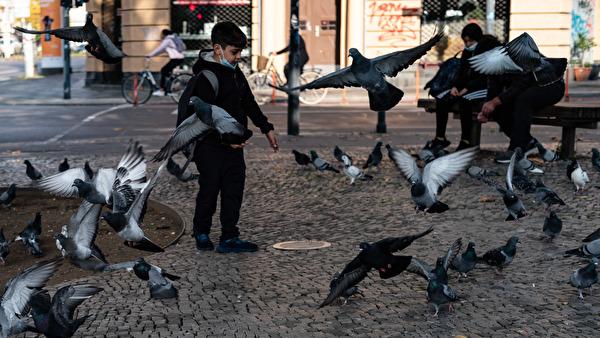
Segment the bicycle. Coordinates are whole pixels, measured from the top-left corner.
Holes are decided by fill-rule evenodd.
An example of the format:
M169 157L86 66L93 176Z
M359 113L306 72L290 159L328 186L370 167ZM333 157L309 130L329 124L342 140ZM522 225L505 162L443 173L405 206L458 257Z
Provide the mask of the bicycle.
M152 95L152 92L159 89L159 88L149 68L150 64L150 59L145 57L145 69L141 72L137 74L137 92L138 104L143 104L149 100ZM190 73L182 73L176 74L177 70L174 70L166 81L165 86L168 90L166 95L170 96L176 104L178 103L180 97L192 76ZM134 75L132 74L123 81L122 86L122 95L128 103L133 103L134 99Z
M247 80L256 100L260 105L271 101L273 94L273 88L268 85L269 83L276 86L282 87L284 83L280 74L273 63L274 55L270 54L268 57L262 56L258 56L258 71L248 76ZM319 89L306 89L300 92L299 99L302 103L309 104L316 104L322 101L326 96L328 88L323 88ZM323 76L319 72L313 71L305 71L300 76L300 85L311 82Z

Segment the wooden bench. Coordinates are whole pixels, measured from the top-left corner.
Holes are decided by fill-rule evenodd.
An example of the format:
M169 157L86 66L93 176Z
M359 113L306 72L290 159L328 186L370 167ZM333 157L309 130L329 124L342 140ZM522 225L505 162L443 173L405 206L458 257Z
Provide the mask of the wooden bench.
M562 139L561 152L559 155L563 158L572 158L575 154L575 137L577 128L596 129L600 120L600 107L596 104L589 104L560 102L555 105L542 108L534 113L532 125L546 125L562 127ZM471 140L474 145L479 145L481 136L481 124L477 120L477 116L481 109L482 104L474 107L472 117L474 121L471 132ZM428 112L432 113L436 111L435 99L419 99L417 106L424 109ZM458 104L451 105L450 111L454 114L453 118L460 119Z

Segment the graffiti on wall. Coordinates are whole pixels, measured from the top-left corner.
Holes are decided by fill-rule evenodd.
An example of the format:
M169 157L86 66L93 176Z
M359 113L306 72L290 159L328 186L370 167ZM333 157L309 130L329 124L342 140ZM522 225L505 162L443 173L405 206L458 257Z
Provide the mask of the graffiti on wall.
M409 8L406 4L401 1L388 1L372 1L367 8L368 25L375 25L377 30L384 31L379 33L377 37L378 41L391 45L393 47L397 47L409 40L416 41L418 38L419 27L420 23L419 19L420 9L416 8Z
M573 0L573 8L571 13L572 17L571 26L571 45L572 57L582 57L574 54L578 53L573 49L574 41L578 39L579 33L589 37L594 37L594 28L595 4L595 0ZM584 58L587 59L593 57L590 55L585 55Z

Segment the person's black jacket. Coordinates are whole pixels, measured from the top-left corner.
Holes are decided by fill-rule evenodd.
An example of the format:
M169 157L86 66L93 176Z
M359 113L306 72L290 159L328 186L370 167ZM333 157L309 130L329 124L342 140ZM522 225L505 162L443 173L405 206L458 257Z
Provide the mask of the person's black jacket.
M465 87L469 93L486 88L487 86L487 76L479 73L472 69L469 62L470 57L486 52L493 48L501 45L496 38L490 35L484 35L479 41L474 51L463 50L461 56L459 72L459 76L457 80L454 84L458 91L461 91Z
M488 92L486 102L498 96L502 104L508 104L514 102L517 96L522 93L528 88L537 85L533 73L529 72L522 74L512 74L492 75L488 76Z
M300 63L301 65L305 65L308 61L309 60L309 56L306 49L305 43L302 37L303 36L299 36L299 44L298 48L300 53ZM276 52L277 56L278 55L288 52L290 47L288 43L288 46L287 46L281 50Z
M192 96L197 96L205 102L218 106L226 111L239 122L246 127L248 126L248 118L265 134L274 129L273 125L267 119L256 102L247 82L245 76L238 66L233 69L216 62L212 61L212 49L200 50L198 61L194 64L192 68L194 75L205 69L212 71L216 76L219 82L219 86L218 93L216 97L213 87L208 79L200 74L193 89ZM211 133L205 137L205 141L211 144L218 145L222 144L218 139L216 133ZM188 111L188 117L194 112Z

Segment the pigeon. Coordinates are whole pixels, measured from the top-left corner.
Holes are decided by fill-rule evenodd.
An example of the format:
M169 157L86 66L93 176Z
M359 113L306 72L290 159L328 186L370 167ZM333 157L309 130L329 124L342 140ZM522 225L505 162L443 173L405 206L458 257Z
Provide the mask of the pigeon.
M578 289L580 299L584 299L582 292L585 288L590 287L590 296L592 292L592 285L597 283L599 279L598 273L596 267L598 264L598 258L591 258L589 264L584 267L575 270L574 269L570 279L570 284Z
M379 170L380 163L382 159L383 156L381 150L382 142L378 141L376 145L371 153L370 153L366 162L363 166L362 169L367 169L368 167L369 171L372 167L376 167Z
M545 86L560 80L563 76L567 66L567 58L547 58L542 55L534 41L529 34L524 33L517 37L504 46L498 46L484 53L473 56L469 60L472 69L479 73L487 75L495 75L511 73L516 74L522 74L531 71L538 85Z
M190 173L182 170L182 168L171 158L173 157L169 157L167 163L167 171L176 177L179 181L184 182L196 181L199 179L199 175Z
M9 280L0 299L0 336L5 337L18 334L26 331L37 332L35 327L21 320L18 316L24 314L28 306L29 301L32 295L41 288L45 286L48 281L58 269L59 263L57 259L49 261L44 261L37 263L21 272L16 276Z
M11 242L22 241L28 250L30 254L34 255L36 257L42 257L42 252L40 246L40 232L35 225L33 221L29 220L26 228L14 238Z
M342 305L342 307L346 305L350 297L354 295L363 295L363 293L359 290L357 285L354 285L349 288L340 295L340 297L344 297L344 301ZM332 291L336 286L339 282L340 273L336 272L333 277L332 281L330 283L330 291Z
M351 164L350 160L347 155L342 155L342 158L344 162L343 169L344 174L350 178L350 185L353 185L356 179L362 180L365 181L371 181L373 178L373 176L366 174L360 170L360 169L355 166Z
M562 230L562 220L557 217L555 211L551 211L548 217L544 220L543 230L546 236L549 238L550 242L555 238L559 236Z
M92 180L94 176L94 173L90 166L89 161L86 161L84 165L84 169L86 173L88 176L89 180Z
M41 212L36 212L36 215L32 224L33 229L40 234L41 234L42 230L41 219Z
M587 237L582 240L582 242L590 242L595 240L599 238L600 238L600 228L599 228L591 234L587 236Z
M477 256L475 250L475 242L469 242L467 249L463 254L457 255L451 263L449 267L453 270L459 272L457 280L457 283L462 275L462 277L467 277L467 272L473 270L477 262Z
M570 164L567 165L567 176L574 184L576 188L576 193L579 192L583 193L586 182L590 182L590 181L586 172L582 170L581 166L580 166L575 158L573 158Z
M489 265L493 266L497 275L502 275L500 272L503 268L513 261L516 254L516 244L520 242L517 236L513 236L508 240L507 244L503 246L489 251L484 254L481 258L481 260Z
M566 205L562 199L549 187L545 186L541 178L536 179L536 189L535 194L537 198L541 201L544 206L543 211L546 211L553 204Z
M534 194L536 189L535 183L524 174L518 166L515 166L512 180L512 184L522 195L529 194Z
M435 273L431 273L429 276L429 282L426 291L426 297L429 302L433 303L435 308L435 312L431 317L437 317L439 310L439 305L449 303L449 311L453 310L452 309L452 302L459 299L458 298L453 290L453 289L446 284L441 283Z
M353 160L352 157L347 154L343 151L336 145L334 147L334 156L338 161L343 163L342 155L346 155L352 163Z
M113 214L106 210L102 214L101 219L106 221L116 232L121 237L125 239L125 245L136 249L154 252L164 252L164 249L151 241L145 236L140 226L143 221L146 211L147 203L150 193L154 187L159 176L168 161L164 161L139 194L135 198L128 208L123 208L119 205L115 204L113 208Z
M84 261L91 257L108 264L103 254L100 250L94 243L96 237L98 232L100 215L102 208L102 204L94 204L87 201L83 200L79 207L71 217L67 230L67 234L60 233L54 234L54 239L60 242L61 247L64 252L63 256L68 257L74 265L79 266L78 261Z
M311 161L314 166L320 173L322 175L325 170L334 171L332 172L339 173L339 170L336 169L330 164L323 159L319 157L315 150L310 150L311 156Z
M5 210L9 209L13 200L15 199L16 195L16 184L12 183L9 187L9 188L0 195L0 202Z
M365 242L360 244L361 251L351 262L347 264L340 274L338 278L333 280L330 284L330 292L319 308L329 305L335 300L346 292L350 288L356 285L366 277L371 269L378 269L380 278L385 279L396 276L402 272L413 263L412 256L397 256L392 253L400 251L411 245L413 241L428 234L433 231L433 226L427 230L419 234L394 238L392 237L381 240L373 244L369 244ZM414 267L410 270L419 270Z
M389 144L386 144L385 148L386 147L388 151L388 156L390 160L394 163L394 161L392 155L392 154L394 150Z
M561 158L559 156L550 150L544 148L542 144L538 142L537 141L535 145L537 148L540 156L544 162L544 164L549 165L553 162L557 161Z
M415 273L423 277L427 280L429 280L429 275L432 273L436 275L438 282L444 284L448 285L448 276L447 271L451 263L455 258L460 250L462 246L462 238L458 238L447 251L445 256L437 258L435 267L431 268L428 264L414 257L413 258L413 262L417 262L419 264L413 264L408 267L407 271ZM413 270L416 266L419 270Z
M221 142L225 144L241 144L247 141L251 137L253 133L236 120L225 110L217 106L206 103L196 96L192 96L188 105L193 107L195 113L188 117L177 127L172 135L167 142L153 158L155 162L162 161L182 150L194 142L203 138L209 133L216 131L218 134Z
M3 232L3 228L1 226L0 228L0 265L4 266L5 264L5 258L9 255L10 251L10 248L6 239Z
M599 172L600 172L600 152L597 148L593 148L591 149L592 153L592 165L595 170Z
M34 322L36 329L47 337L72 337L78 329L91 314L73 320L74 313L76 308L87 299L103 290L100 284L82 284L80 285L71 285L63 287L57 291L51 299L47 290L40 290L34 294L29 302L30 309L30 315Z
M141 145L137 142L130 141L116 168L99 168L94 179L90 179L84 168L72 168L62 173L56 174L42 179L39 185L41 189L50 193L64 197L82 197L91 203L113 206L114 202L126 204L131 203L136 194L142 189L146 181L146 162ZM116 191L126 192L126 195L115 194Z
M42 178L43 176L31 163L29 160L25 160L24 163L26 166L26 173L29 178L34 181L36 181Z
M63 248L61 243L59 239L56 239L56 246L59 251L61 251L61 253L63 257L67 255L67 253L65 249ZM67 225L63 225L61 228L61 230L60 234L61 234L66 237L68 236L68 227ZM56 238L56 234L54 237Z
M447 205L437 200L435 196L441 194L443 188L444 188L466 170L470 163L477 155L480 147L471 147L446 156L438 158L426 165L422 175L413 157L403 150L394 150L392 153L393 160L404 176L412 183L411 192L411 196L415 204L415 211L423 210L424 214L428 212L433 213L440 213L450 209Z
M348 56L353 58L352 64L349 66L319 78L311 82L295 88L289 88L275 87L288 93L297 90L326 88L361 87L366 89L368 93L370 109L374 111L385 111L391 109L402 99L404 92L385 80L384 76L393 77L419 59L429 51L443 37L443 28L429 40L420 46L406 50L394 52L371 59L365 57L355 48L350 48Z
M446 155L446 153L441 146L432 147L431 140L428 140L425 146L421 149L417 155L418 158L427 164L439 157Z
M600 258L600 239L596 239L585 245L581 247L576 249L568 250L564 253L568 256L571 256L591 258Z
M311 163L311 158L307 155L303 153L301 153L295 150L292 150L296 163L297 163L302 166L306 166Z
M70 167L67 157L66 159L65 157L64 161L59 164L58 168L59 172L63 172L69 169Z
M466 171L468 175L472 178L477 179L481 179L481 177L501 176L500 175L500 174L494 171L489 171L483 168L476 166L472 165L468 167Z
M93 17L92 13L87 13L86 20L84 26L65 27L57 29L41 31L35 31L29 30L19 27L15 27L14 29L23 33L32 34L50 34L64 40L78 42L87 42L85 49L96 58L108 64L112 64L119 63L126 55L114 45L107 35L95 26L93 22Z

